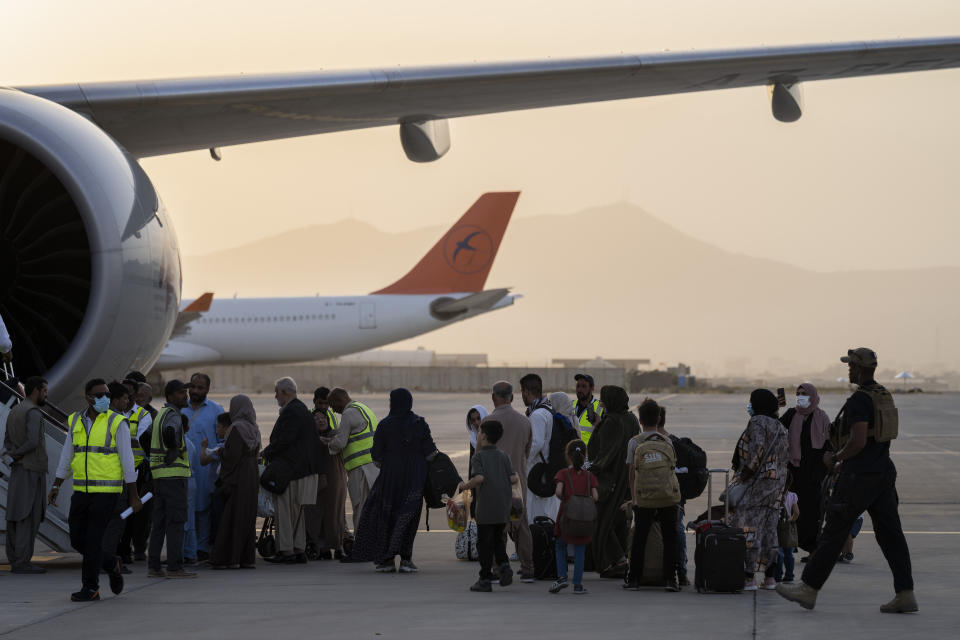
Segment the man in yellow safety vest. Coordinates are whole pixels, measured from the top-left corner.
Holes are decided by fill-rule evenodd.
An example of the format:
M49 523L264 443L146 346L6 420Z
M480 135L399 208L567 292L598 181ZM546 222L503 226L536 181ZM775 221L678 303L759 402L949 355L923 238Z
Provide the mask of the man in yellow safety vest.
M62 484L66 478L73 476L73 488L68 519L72 546L83 555L82 572L82 589L71 596L72 601L95 601L100 599L98 575L101 569L109 573L111 592L118 594L123 590L123 579L116 556L104 556L102 549L104 533L125 487L130 508L138 512L142 506L136 487L136 474L128 427L122 416L110 410L110 393L104 379L93 379L85 384L85 396L88 408L74 413L67 417L68 433L62 450L54 484L48 497L50 504L55 505Z
M575 414L578 419L578 426L583 443L588 443L595 427L603 416L603 410L599 405L599 399L594 398L594 379L590 374L579 373L574 376L576 384L576 393L577 401L575 407Z
M377 417L369 407L362 403L353 401L343 388L335 388L328 396L329 404L334 412L341 414L340 424L333 437L321 439L328 447L331 454L342 452L344 465L347 475L348 490L353 508L353 521L355 530L359 519L363 505L379 473L379 469L373 464L372 455L373 437L378 424Z

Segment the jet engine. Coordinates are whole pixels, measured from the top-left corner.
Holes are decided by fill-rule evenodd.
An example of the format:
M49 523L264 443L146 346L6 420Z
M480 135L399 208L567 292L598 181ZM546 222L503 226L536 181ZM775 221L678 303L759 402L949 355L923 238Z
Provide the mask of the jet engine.
M0 313L11 335L17 376L42 375L48 379L51 401L73 407L82 403L82 389L86 379L119 377L132 369L149 369L159 356L173 328L180 304L181 278L179 250L171 222L149 178L133 157L85 116L39 97L0 87Z

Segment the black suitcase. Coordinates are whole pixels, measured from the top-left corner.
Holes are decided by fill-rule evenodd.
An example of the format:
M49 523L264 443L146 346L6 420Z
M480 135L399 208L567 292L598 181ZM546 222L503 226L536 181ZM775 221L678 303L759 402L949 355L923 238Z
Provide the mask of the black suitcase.
M704 519L696 523L695 572L695 587L699 593L737 593L742 591L745 585L745 576L746 538L743 529L728 526L721 520ZM708 515L712 515L715 509L712 505L712 475L708 485ZM725 473L729 486L729 469L710 469L711 474L717 472ZM725 515L729 512L724 508Z
M538 516L530 527L533 551L534 573L536 580L555 580L557 576L555 541L555 522L550 518L543 516Z

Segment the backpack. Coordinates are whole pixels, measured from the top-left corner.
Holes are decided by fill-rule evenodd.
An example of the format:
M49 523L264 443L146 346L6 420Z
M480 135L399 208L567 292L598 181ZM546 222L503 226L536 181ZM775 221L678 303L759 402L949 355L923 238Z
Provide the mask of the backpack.
M433 459L427 462L427 474L423 490L424 500L428 509L442 509L445 505L441 498L444 494L451 497L455 494L458 486L462 480L449 456L438 451Z
M554 495L556 484L554 480L555 474L567 466L565 450L568 443L573 440L579 439L579 433L563 415L551 412L553 420L549 443L548 459L544 461L542 453L539 455L541 462L535 464L531 469L528 475L528 487L533 494L542 497L550 497Z
M681 498L678 479L675 472L676 462L676 452L668 439L659 433L654 432L647 434L641 434L635 437L638 443L634 456L635 482L637 497L637 506L643 508L659 508L678 504Z
M583 494L572 493L571 497L563 504L563 513L560 524L561 533L567 536L578 538L593 536L597 514L597 506L593 499L591 490L591 472L586 471L587 492ZM572 474L568 468L566 476L568 485L573 492Z
M709 477L707 466L707 456L704 450L697 445L689 438L675 438L670 439L676 452L676 466L688 468L686 473L677 474L681 495L684 500L691 500L700 496L706 487Z

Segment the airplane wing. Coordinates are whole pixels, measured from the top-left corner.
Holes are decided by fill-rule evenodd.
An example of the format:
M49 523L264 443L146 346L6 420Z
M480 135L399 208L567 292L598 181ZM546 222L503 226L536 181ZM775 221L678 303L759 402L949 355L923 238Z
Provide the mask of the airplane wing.
M203 313L209 311L214 294L210 292L205 293L185 307L178 315L170 339L189 333L189 329L188 325L192 322L200 318Z
M25 87L21 90L55 101L90 117L136 157L150 156L330 132L398 124L410 159L429 161L443 155L447 118L591 102L762 85L774 85L774 115L787 122L800 116L787 99L778 111L777 99L798 82L960 67L960 37L847 43L712 51L675 52L530 62L326 72ZM419 133L430 138L440 138L436 151L417 152L417 131L403 125L429 125Z

